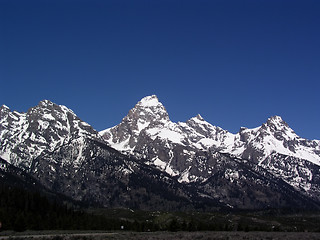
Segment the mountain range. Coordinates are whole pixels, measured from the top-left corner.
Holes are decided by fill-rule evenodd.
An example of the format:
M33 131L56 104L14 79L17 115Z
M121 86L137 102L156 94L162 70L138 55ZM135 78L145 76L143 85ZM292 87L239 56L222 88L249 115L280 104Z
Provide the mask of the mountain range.
M24 113L12 111L4 104L0 109L0 177L5 180L8 173L20 178L27 174L30 184L36 183L45 189L92 206L111 207L120 207L151 210L184 210L201 209L205 210L285 208L320 209L320 141L303 139L296 134L280 116L271 117L259 127L253 129L243 128L235 134L206 122L199 114L185 122L172 123L165 108L155 95L144 97L134 106L118 125L99 132L87 123L78 118L74 112L66 107L44 100Z

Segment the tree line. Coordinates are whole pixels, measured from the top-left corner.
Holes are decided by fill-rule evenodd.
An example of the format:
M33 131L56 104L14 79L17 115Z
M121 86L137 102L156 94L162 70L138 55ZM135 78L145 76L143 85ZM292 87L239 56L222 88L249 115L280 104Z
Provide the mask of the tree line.
M6 230L23 231L28 229L31 230L47 230L51 229L64 230L74 230L78 229L85 230L93 230L97 229L106 230L118 229L122 223L114 219L109 219L104 216L95 215L86 213L85 211L74 208L71 204L64 204L56 200L49 200L47 196L38 192L30 191L15 187L4 185L6 184L0 183L0 214L1 230Z
M159 216L145 218L146 213L143 212L131 218L128 214L111 215L112 210L99 214L99 210L90 213L83 208L81 208L68 201L40 192L12 186L0 182L0 230L12 230L16 231L35 230L94 230L117 231L121 230L136 231L284 231L303 231L307 229L313 231L320 231L320 229L316 222L319 220L319 217L309 219L304 217L300 219L288 217L284 218L270 215L271 219L279 219L284 224L273 226L268 220L261 223L255 221L253 222L251 217L246 217L245 213L238 216L236 221L226 218L227 214L206 215L205 213L185 213L181 214L175 213L159 213Z
M191 220L183 220L173 217L163 222L157 222L152 220L146 221L139 219L128 219L117 217L109 217L105 214L100 215L89 213L80 208L78 208L71 204L66 204L61 202L54 198L49 200L48 196L42 193L28 190L17 187L9 186L0 182L0 214L1 230L12 230L16 231L35 230L106 230L112 231L117 230L144 231L184 231L219 230L231 230L231 227L224 224L217 225L217 224Z

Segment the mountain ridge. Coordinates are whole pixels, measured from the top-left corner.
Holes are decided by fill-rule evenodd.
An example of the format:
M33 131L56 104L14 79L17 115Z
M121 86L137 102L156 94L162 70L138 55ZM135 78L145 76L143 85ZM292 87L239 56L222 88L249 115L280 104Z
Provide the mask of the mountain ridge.
M180 122L175 123L170 121L169 116L164 107L158 100L157 96L153 95L144 98L135 105L123 119L120 124L99 132L110 145L121 151L130 150L125 147L129 147L132 152L134 139L129 139L129 136L121 136L121 139L111 139L111 132L116 132L115 128L126 128L127 133L131 132L130 137L136 139L140 132L144 130L153 128L153 130L149 130L149 135L154 135L157 127L162 129L166 128L167 131L162 134L159 130L157 134L160 135L169 134L176 129L180 128L175 132L179 132L181 128L186 131L192 131L191 137L187 136L188 140L196 136L201 138L199 143L203 148L206 143L210 147L214 147L219 148L224 146L225 151L234 154L238 156L240 142L250 141L250 137L257 141L264 140L264 138L272 138L267 140L269 145L273 144L272 149L259 149L266 152L266 154L270 154L272 150L277 149L278 153L294 156L299 153L300 157L304 157L299 148L295 148L295 141L301 141L307 148L310 144L316 151L307 151L310 156L305 156L306 159L320 166L320 154L317 153L320 151L320 140L310 140L304 139L298 136L280 116L273 116L268 118L267 121L260 126L252 129L241 127L238 133L234 134L217 126L212 125L203 119L200 114L188 120L184 123ZM156 114L149 106L150 105L158 107ZM179 138L175 133L171 140L174 141L174 137ZM144 117L146 114L150 117L147 119ZM195 129L187 129L189 126ZM125 141L131 141L126 145ZM252 158L249 155L244 158ZM159 111L163 115L158 115ZM259 162L264 159L258 159ZM275 142L277 139L279 143ZM213 141L220 141L218 143Z
M152 95L141 99L122 120L120 124L99 133L87 123L81 120L73 111L62 105L58 105L48 100L44 100L24 113L14 112L4 105L0 109L0 156L10 164L26 172L36 179L45 187L78 201L83 201L91 205L107 207L125 207L143 209L166 209L177 210L196 209L261 208L304 207L320 208L320 167L311 161L297 157L301 153L308 152L317 156L319 143L298 137L279 117L272 117L260 127L253 129L242 128L237 135L207 123L199 114L185 122L172 123L165 108L156 96ZM283 146L278 149L293 152L296 156L283 155L281 151L267 152L279 143ZM275 143L268 148L263 147L270 139Z
M178 177L180 182L198 182L205 181L212 171L213 167L206 159L198 160L197 152L210 151L229 154L234 157L248 161L263 167L272 173L285 180L288 184L301 190L306 194L312 195L319 200L319 183L312 183L313 176L311 172L317 175L317 170L312 171L307 167L305 162L309 162L312 169L320 167L320 141L304 139L298 136L280 116L273 116L260 126L252 129L242 127L237 134L231 133L204 120L199 114L185 122L171 122L167 112L156 96L152 95L144 98L130 110L128 115L124 117L120 124L99 133L107 141L109 145L124 153L132 155L138 158L148 159L148 163L172 175ZM158 106L163 113L164 119L159 118L159 114L152 119L152 109L148 106ZM282 168L284 164L278 161L279 157L284 161L289 161L293 166L289 172ZM148 122L143 122L143 129L138 126L141 115L149 115ZM199 169L207 169L202 171L193 170L195 165ZM127 135L122 135L122 129L126 129ZM317 193L310 191L315 188ZM153 104L147 104L150 100ZM141 108L141 102L145 102ZM138 114L132 116L133 112ZM130 116L130 121L126 120Z

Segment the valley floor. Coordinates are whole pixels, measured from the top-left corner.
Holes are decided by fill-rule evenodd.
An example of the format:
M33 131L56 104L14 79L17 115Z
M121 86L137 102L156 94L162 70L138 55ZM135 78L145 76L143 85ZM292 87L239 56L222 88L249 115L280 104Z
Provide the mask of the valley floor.
M215 232L143 232L127 232L123 231L124 232L49 232L28 232L17 234L6 232L0 233L0 239L4 240L8 239L13 240L27 239L48 240L132 240L178 240L182 239L187 240L231 240L236 239L257 240L255 239L264 240L271 240L269 239L278 240L294 240L309 239L313 240L320 239L320 232L244 232L225 232L221 231Z

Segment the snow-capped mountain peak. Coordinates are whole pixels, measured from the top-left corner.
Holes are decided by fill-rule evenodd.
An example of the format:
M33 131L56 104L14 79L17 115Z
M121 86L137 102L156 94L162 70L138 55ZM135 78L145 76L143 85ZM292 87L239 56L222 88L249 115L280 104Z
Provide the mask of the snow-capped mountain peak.
M281 116L275 115L270 117L269 117L267 121L268 122L274 122L277 123L275 122L281 123L285 123L285 122L282 118Z
M3 104L0 108L0 119L6 115L10 112L10 108L8 106L4 105Z
M44 107L56 105L54 103L49 100L45 99L41 101L40 101L38 105L39 106L44 106Z
M81 138L99 139L100 137L98 133L88 124L82 121L75 115L73 111L62 105L58 105L48 100L43 100L36 106L31 108L25 113L19 113L15 111L11 112L9 108L1 107L0 120L0 155L2 158L15 165L19 165L23 168L29 168L33 160L37 157L44 151L53 151L58 147L74 139Z
M169 116L165 108L155 95L143 97L129 112L128 115L123 118L120 124L114 127L101 131L100 134L110 145L120 151L133 151L141 133L148 129L153 128L161 129L166 125L170 123Z
M320 147L315 140L309 140L299 137L280 116L274 116L267 119L267 122L256 128L251 129L241 128L235 139L232 150L233 151L237 152L237 156L242 158L249 159L260 164L269 157L275 154L281 154L306 160L320 166Z
M8 106L4 105L3 104L0 108L0 110L6 109L10 109Z
M194 117L193 117L190 119L188 120L195 121L199 121L201 122L205 121L203 117L199 114L198 114Z
M269 118L265 124L267 126L273 131L282 131L286 130L290 128L288 124L279 116L273 116ZM292 129L289 130L293 131Z
M140 105L146 107L157 106L161 104L162 105L159 101L158 97L155 95L150 95L152 96L147 96L141 99L138 103L138 105Z
M135 119L133 120L144 119L142 120L152 123L150 122L161 121L168 121L169 119L168 113L163 105L158 99L156 95L151 95L153 96L149 96L145 97L138 102L133 109L132 108L127 116L130 119Z

